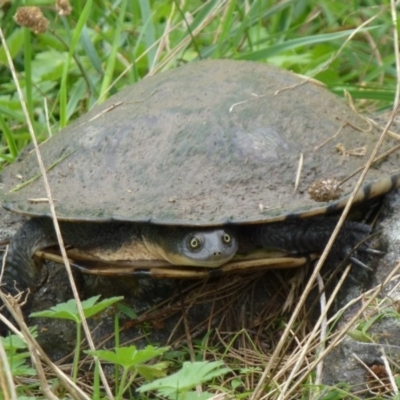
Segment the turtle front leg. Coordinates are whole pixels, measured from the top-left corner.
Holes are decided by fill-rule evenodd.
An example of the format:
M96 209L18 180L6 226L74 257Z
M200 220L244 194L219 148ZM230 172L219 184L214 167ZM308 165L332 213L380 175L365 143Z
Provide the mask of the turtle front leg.
M321 254L325 248L337 223L337 218L326 218L303 220L300 219L276 223L248 226L242 228L240 242L244 244L239 248L238 253L252 251L260 248L273 251L281 251L290 255L301 255L313 253ZM370 234L371 228L365 224L352 221L346 221L343 225L334 243L329 255L329 259L334 261L340 262L350 255L356 245Z
M42 270L42 262L34 256L35 252L40 249L54 245L57 243L52 221L48 218L33 218L22 225L11 240L4 269L3 282L6 292L15 294L16 289L23 290L27 288L34 288L39 284Z

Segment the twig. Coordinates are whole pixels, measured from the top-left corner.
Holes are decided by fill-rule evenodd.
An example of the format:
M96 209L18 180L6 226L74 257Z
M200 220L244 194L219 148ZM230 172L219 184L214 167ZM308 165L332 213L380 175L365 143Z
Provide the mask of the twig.
M327 320L326 315L322 321L320 333L320 342L318 348L318 353L320 353L324 350L325 346L325 342L327 333ZM318 288L321 294L320 301L321 311L323 315L326 308L326 297L324 289L324 283L321 275L317 275ZM316 373L315 385L319 385L322 383L323 365L323 360L317 365Z
M392 389L392 390L396 397L399 392L399 390L398 388L394 377L385 353L383 348L381 348L382 355L381 357L386 370Z

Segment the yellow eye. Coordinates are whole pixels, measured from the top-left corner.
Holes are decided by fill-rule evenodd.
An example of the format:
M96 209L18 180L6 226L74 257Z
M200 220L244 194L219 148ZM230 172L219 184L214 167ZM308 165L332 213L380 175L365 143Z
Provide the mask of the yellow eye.
M199 239L196 237L191 237L189 241L189 245L192 250L196 250L200 247L201 243Z
M231 241L231 237L228 233L224 233L222 237L222 239L225 244L229 244Z

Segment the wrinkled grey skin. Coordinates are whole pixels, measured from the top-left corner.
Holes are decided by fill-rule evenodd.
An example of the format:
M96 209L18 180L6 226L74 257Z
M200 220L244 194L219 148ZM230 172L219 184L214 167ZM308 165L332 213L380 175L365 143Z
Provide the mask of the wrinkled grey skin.
M189 228L158 226L146 224L123 223L117 222L104 224L91 222L72 222L60 221L60 227L65 245L89 252L99 249L115 252L126 244L144 241L144 237L159 247L165 248L165 253L179 256L186 255L183 265L190 265L188 257L192 257L195 266L199 263L201 267L207 267L209 262L223 264L236 254L243 256L258 250L278 251L291 256L301 256L314 253L318 254L322 253L337 223L337 219L326 217L267 224L260 224L245 226L232 226L224 228ZM14 281L18 282L16 288L22 290L28 288L33 289L39 285L42 278L42 260L37 260L34 256L35 252L57 244L57 240L51 219L45 217L34 218L23 224L11 241L5 269L4 280L7 291L13 293L15 289ZM370 234L370 226L360 223L347 221L342 228L330 253L330 259L338 264L350 255L355 246ZM195 233L199 236L212 235L210 240L218 243L210 243L208 248L189 252L187 242ZM225 231L231 240L227 245L220 240Z

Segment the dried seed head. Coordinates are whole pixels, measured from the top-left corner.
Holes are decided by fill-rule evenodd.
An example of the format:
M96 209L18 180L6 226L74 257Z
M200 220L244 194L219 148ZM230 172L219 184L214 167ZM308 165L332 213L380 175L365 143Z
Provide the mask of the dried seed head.
M56 7L58 14L63 16L68 15L70 15L72 11L72 8L69 2L69 0L56 0Z
M14 17L15 22L19 25L25 27L29 28L35 33L42 33L46 32L47 28L48 28L49 22L44 16L42 12L39 7L33 6L25 6L23 7L19 7Z
M390 391L390 383L389 376L384 365L379 364L375 364L370 367L366 374L366 383L370 390L380 393L384 393Z
M339 181L333 178L325 179L316 181L309 187L308 192L312 200L319 202L325 202L338 199L341 195L343 191L338 185Z

